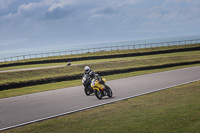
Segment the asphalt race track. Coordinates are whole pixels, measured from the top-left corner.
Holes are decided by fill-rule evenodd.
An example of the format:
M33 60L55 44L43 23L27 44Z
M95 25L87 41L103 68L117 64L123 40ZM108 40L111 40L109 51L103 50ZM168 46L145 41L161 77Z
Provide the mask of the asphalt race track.
M0 130L2 130L13 127L22 125L41 120L47 119L66 114L83 109L86 109L90 107L96 107L96 106L110 102L117 101L121 99L128 98L148 93L160 90L179 85L195 81L200 80L200 66L196 66L198 67L193 67L175 70L157 73L127 78L109 81L108 80L107 85L111 87L112 91L113 91L114 97L110 99L104 96L102 100L98 100L94 95L90 96L86 96L83 90L83 86L79 86L50 91L20 96L8 98L0 99Z

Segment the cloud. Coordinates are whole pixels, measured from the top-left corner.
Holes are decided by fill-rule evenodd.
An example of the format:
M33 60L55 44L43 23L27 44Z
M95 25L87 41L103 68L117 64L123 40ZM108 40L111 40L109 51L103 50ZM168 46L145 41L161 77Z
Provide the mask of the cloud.
M89 0L39 0L27 0L25 3L25 0L22 0L24 4L18 0L11 0L11 2L7 3L7 7L13 4L13 3L17 6L18 6L15 12L7 12L7 14L4 14L4 20L6 15L9 20L10 16L15 16L21 19L23 16L25 20L26 18L30 19L31 18L32 20L40 18L44 18L43 21L45 18L50 19L55 19L64 18L71 13L72 13L76 12L75 16L81 14L86 15L87 18L89 13L92 17L95 16L101 16L108 15L116 12L116 8L118 11L120 7L126 5L133 4L139 1L140 0L124 0L123 2L119 0L110 0L102 2L102 0L98 0L94 2ZM87 8L83 8L82 6L86 6L87 4ZM6 1L2 0L3 2L1 3L6 3Z
M151 7L147 9L146 10L146 16L147 16L145 24L151 24L149 23L155 24L168 25L173 23L174 24L180 25L183 24L188 21L192 21L197 19L200 17L199 12L200 10L199 5L200 7L200 2L195 1L195 5L194 6L194 1L186 0L165 0L163 3L158 6ZM199 6L196 6L197 5Z
M52 17L52 19L61 18L67 16L63 14L68 14L70 13L69 8L70 10L70 4L71 4L75 3L70 0L50 0L36 1L32 0L32 2L21 4L18 6L16 12L7 12L7 14L0 15L0 20L1 18L6 19L11 21L15 21L17 19L15 18L26 19L32 19L33 21L37 20L38 22L38 19L45 20L45 18L46 18L50 19L48 18ZM7 4L7 6L12 5L12 2L11 2ZM7 3L4 1L2 1L2 3ZM13 1L14 3L14 0Z
M30 3L21 5L20 7L19 5L18 11L16 15L18 17L23 17L24 19L28 19L37 20L42 18L44 14L44 13L47 8L42 2L32 2Z
M63 8L67 6L67 5L71 5L71 4L75 3L75 1L69 0L57 0L59 1L54 2L56 1L50 1L52 2L48 1L44 2L49 5L48 11L50 12L54 10L55 9L59 8Z
M22 43L27 41L31 38L21 38L23 39L18 39L12 40L8 39L10 40L1 40L0 42L0 46L4 46L13 45L18 43Z
M41 36L40 40L44 39L48 40L49 38L53 39L58 38L69 42L73 37L77 40L92 40L91 36L98 38L110 38L107 36L118 39L118 36L122 38L128 35L141 34L146 32L151 33L162 33L163 34L172 31L182 31L186 30L191 32L200 30L198 25L200 17L200 0L122 0L51 0L0 0L0 36L5 36L4 33L12 34L11 40L16 40L18 43L17 39L12 39L15 36L19 34L19 38L30 38L34 37L37 39Z
M102 7L98 8L92 9L90 13L91 13L90 19L94 19L98 18L107 17L111 18L114 13L115 15L118 11L115 9L111 7Z
M22 16L25 18L31 18L33 19L43 17L47 17L49 20L50 16L53 19L65 17L71 13L72 13L76 12L79 17L78 13L79 14L86 15L90 14L94 19L95 17L93 16L101 16L114 14L121 15L121 16L118 17L123 17L122 15L127 16L138 16L137 13L139 12L146 13L148 14L143 14L139 17L145 16L143 18L150 13L149 18L154 18L159 17L166 16L173 13L181 14L186 13L190 14L187 16L191 15L190 12L195 10L199 11L197 4L200 5L199 4L198 0L166 0L158 2L151 2L153 1L143 0L123 0L125 1L117 0L104 0L106 1L98 0L94 1L88 0L44 0L40 1L32 0L26 0L30 2L25 2L25 0L22 0L24 4L18 5L16 13L10 12L3 16L9 15L7 16L15 15L19 17ZM19 3L19 0L0 0L1 6L5 8L6 6L7 8L14 3ZM185 8L190 9L186 12ZM157 3L161 4L155 6L155 4ZM195 9L194 9L190 7L194 7L195 5ZM139 11L136 10L140 7ZM86 7L88 8L84 8L84 6ZM76 13L75 16L73 17L76 17ZM146 11L141 11L144 10ZM135 11L137 12L132 12ZM35 17L38 16L40 17Z
M11 4L15 1L17 0L0 0L0 9L7 9L10 5Z
M67 6L63 7L57 7L53 9L49 10L45 13L46 18L49 19L55 19L64 18L69 15L69 14L73 12L72 8Z

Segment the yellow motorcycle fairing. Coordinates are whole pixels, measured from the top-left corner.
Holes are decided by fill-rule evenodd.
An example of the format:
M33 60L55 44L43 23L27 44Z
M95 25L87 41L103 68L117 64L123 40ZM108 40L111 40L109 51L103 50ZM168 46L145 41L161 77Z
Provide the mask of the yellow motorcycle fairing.
M100 84L99 83L96 79L95 81L92 81L91 86L93 89L93 90L97 90L98 91L102 90L106 87L104 85ZM102 79L104 82L105 83L106 82L105 78L102 78ZM99 89L100 89L101 90L99 90Z

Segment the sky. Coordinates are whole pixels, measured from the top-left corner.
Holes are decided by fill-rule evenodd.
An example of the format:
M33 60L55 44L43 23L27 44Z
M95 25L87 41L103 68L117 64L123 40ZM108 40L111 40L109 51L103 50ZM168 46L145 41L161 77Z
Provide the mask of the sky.
M196 35L200 35L200 0L0 0L0 51L17 49L47 47L51 46L68 45L90 43L114 41L131 40L158 38L179 36Z

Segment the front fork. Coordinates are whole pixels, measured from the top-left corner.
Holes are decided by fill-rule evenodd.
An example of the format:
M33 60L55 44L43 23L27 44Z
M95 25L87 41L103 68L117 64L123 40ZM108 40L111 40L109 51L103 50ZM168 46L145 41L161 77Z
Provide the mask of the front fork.
M108 92L107 93L107 89L105 85L104 88L104 90L102 92L100 88L96 87L94 88L94 92L96 90L101 93L102 93L103 96L106 96Z
M99 93L100 89L97 87L96 86L93 90L95 91L96 89Z

